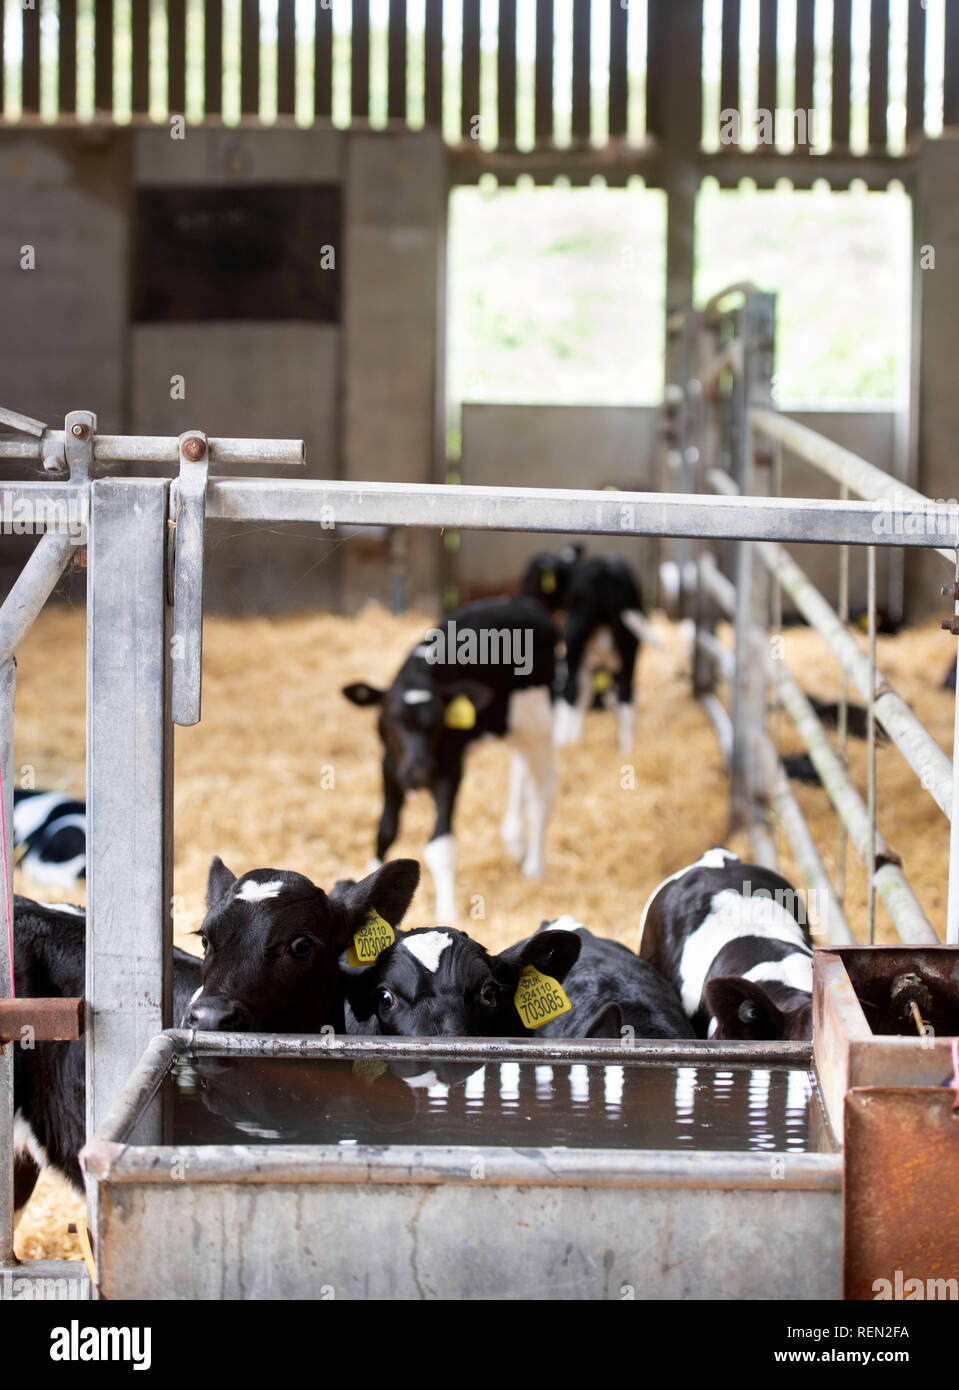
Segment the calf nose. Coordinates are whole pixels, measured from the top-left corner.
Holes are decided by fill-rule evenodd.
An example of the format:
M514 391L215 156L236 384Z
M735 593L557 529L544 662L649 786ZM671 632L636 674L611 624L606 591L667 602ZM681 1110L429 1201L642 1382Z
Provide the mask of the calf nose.
M201 1031L227 1031L240 1029L242 1021L242 1007L237 1001L212 997L204 999L200 998L191 1007L186 1018L186 1026Z

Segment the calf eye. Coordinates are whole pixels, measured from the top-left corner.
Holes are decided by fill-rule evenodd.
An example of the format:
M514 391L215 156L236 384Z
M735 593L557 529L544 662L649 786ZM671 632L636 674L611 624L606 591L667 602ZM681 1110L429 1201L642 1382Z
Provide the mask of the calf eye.
M205 954L209 948L209 942L207 936L201 933L199 935L201 944Z
M379 1005L382 1009L387 1010L391 1008L395 1001L393 994L386 986L380 986L377 990L377 996Z
M288 947L290 953L296 960L305 960L310 954L313 948L313 940L307 937L301 937L293 940Z
M491 979L484 983L479 992L479 999L482 1004L488 1007L495 1007L498 1001L498 992L495 984Z

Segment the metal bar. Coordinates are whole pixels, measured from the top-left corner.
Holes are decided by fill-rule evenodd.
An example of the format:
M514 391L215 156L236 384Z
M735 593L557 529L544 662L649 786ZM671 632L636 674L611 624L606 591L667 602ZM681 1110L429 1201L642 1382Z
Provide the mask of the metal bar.
M907 67L906 130L907 140L911 141L922 134L924 129L925 113L926 22L926 0L908 0L908 52Z
M329 119L332 112L332 6L321 0L315 0L314 15L314 119L320 118Z
M850 142L851 92L851 56L852 0L833 0L832 138L831 143L834 149L848 149Z
M553 0L536 0L536 11L534 123L536 145L553 143L553 70L554 14Z
M71 537L62 533L52 532L41 538L0 607L0 662L12 658L32 625L70 560L75 543Z
M818 433L771 410L755 408L751 412L752 429L778 441L803 460L865 498L890 502L894 505L884 511L883 525L893 528L897 534L906 530L906 508L927 508L926 530L941 536L946 532L936 528L948 526L950 536L954 537L959 527L959 518L955 507L937 505L917 491L849 450L826 439ZM953 547L936 548L952 565L954 558ZM898 544L908 544L908 537L900 535Z
M868 136L870 149L883 150L888 142L887 114L889 99L889 0L871 0L868 117Z
M95 40L94 55L95 77L95 109L99 112L112 117L113 107L114 57L113 53L114 33L114 11L113 0L95 0Z
M480 115L480 0L463 0L461 71L461 134L464 140L476 140L478 135L478 123Z
M37 6L21 9L21 27L22 43L21 66L21 104L23 113L37 115L40 109L40 8Z
M352 0L351 53L351 112L353 119L369 120L370 92L370 48L369 25L369 0Z
M808 113L814 108L815 23L815 0L797 0L796 13L795 99L795 108ZM811 144L811 132L807 128L807 144Z
M591 0L573 0L572 106L571 127L573 142L589 143L591 128L590 112L591 30Z
M658 139L663 136L666 123L667 80L665 70L665 52L667 44L667 27L669 23L669 12L673 7L674 0L647 0L646 119L646 126L651 135ZM667 305L671 309L677 306Z
M777 108L778 11L778 0L760 0L759 13L759 56L758 105L760 109L775 113Z
M959 813L953 817L951 828L946 933L946 942L951 945L959 945ZM953 760L953 806L959 806L959 646L957 646L957 676L954 719ZM954 616L959 619L959 549L956 553L956 579Z
M278 0L277 19L277 110L279 115L292 116L295 110L296 60L295 0Z
M808 825L796 800L777 752L769 740L765 737L759 741L760 767L771 808L781 825L799 866L804 882L822 897L823 909L821 915L827 941L831 944L855 944L855 939L811 835Z
M173 632L171 650L173 661L172 717L175 724L191 727L201 720L204 533L205 496L208 476L208 459L205 437L195 430L181 437L180 475L171 488L171 510L175 533Z
M209 445L211 467L224 467L242 464L256 464L268 466L300 466L305 464L305 446L302 440L267 440L232 438L210 438ZM94 442L94 461L99 462L125 462L177 464L179 456L179 442L176 436L115 436L98 434Z
M627 132L628 114L628 25L629 7L618 0L610 0L609 114L608 119L609 136L611 140L624 138Z
M241 31L240 76L241 84L240 95L241 115L258 117L260 106L260 17L259 0L241 0Z
M881 674L876 671L875 717L948 819L952 814L952 768L949 760L899 695L886 686ZM821 634L864 698L868 700L870 692L870 665L868 657L798 565L778 546L759 543L757 552L770 569L779 568L781 582L808 623Z
M876 818L877 812L876 771L875 704L876 678L876 550L870 546L867 550L867 592L869 656L867 754L867 802L870 830L867 846L867 919L869 944L875 943Z
M147 1043L168 1021L171 1003L171 839L172 835L169 607L166 602L166 566L170 484L164 479L109 479L92 484L88 571L87 632L87 833L91 851L87 863L87 1124L91 1135L127 1079Z
M45 433L48 427L45 423L5 407L0 409L0 423L14 430L40 437Z
M0 4L0 118L4 110L6 82L5 81L6 63L5 40L5 24L3 21L3 6Z
M740 110L740 57L741 11L740 0L724 0L722 18L721 61L721 85L720 100L721 110Z
M131 8L131 101L133 115L144 116L149 112L150 103L150 5L134 5ZM206 46L209 55L209 29L207 29ZM208 0L207 9L211 6L214 0ZM221 0L216 0L218 9Z
M0 534L39 534L45 532L60 532L70 536L76 544L84 543L88 508L88 491L85 485L61 484L50 484L40 481L0 483Z
M0 916L3 924L0 934L0 995L9 998L12 969L6 922L6 903L13 904L12 877L13 823L14 703L16 680L16 662L11 658L0 662L0 784L2 788L4 830L9 856L5 867L0 865L0 890L3 894ZM14 1194L13 1180L14 1044L0 1045L0 1268L14 1261L13 1242Z
M167 0L167 111L172 114L182 114L186 109L186 0Z
M499 16L497 47L497 144L511 146L516 144L516 57L517 21L516 0L499 0L498 12Z
M716 694L708 693L699 698L701 705L714 726L725 766L728 773L732 755L732 723L724 707Z
M443 69L443 0L425 0L425 29L424 84L425 122L427 126L443 128L443 117L444 76Z
M74 115L76 111L76 10L74 5L60 5L58 17L58 113L61 117ZM2 107L2 81L0 81L0 107Z
M677 494L570 490L539 488L492 488L427 484L363 483L317 480L210 478L207 515L232 520L321 522L343 524L516 531L579 532L584 534L681 536L726 539L923 546L922 536L876 536L875 523L882 514L881 504L869 501L840 504L826 500L687 496ZM915 514L910 508L903 513L907 521ZM0 504L5 490L0 484Z
M407 12L406 0L389 0L388 25L388 85L387 102L389 119L405 123L407 116Z
M946 0L945 9L944 78L943 107L943 123L946 128L959 127L959 0Z
M21 1039L23 1029L31 1029L35 1041L65 1041L76 1040L83 1036L84 1002L82 997L31 998L15 999L0 999L0 1043Z
M219 117L222 111L222 86L223 64L222 39L222 0L205 0L204 13L204 114L206 118Z

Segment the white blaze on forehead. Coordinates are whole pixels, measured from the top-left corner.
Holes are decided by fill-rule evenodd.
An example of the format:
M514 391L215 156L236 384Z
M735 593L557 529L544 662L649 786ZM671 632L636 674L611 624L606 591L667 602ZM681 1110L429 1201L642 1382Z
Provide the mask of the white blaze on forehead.
M793 953L781 959L773 961L763 961L743 972L743 979L759 983L772 982L812 994L812 957L807 951Z
M424 689L412 689L405 692L403 696L403 702L408 705L417 705L429 702L432 698L432 692Z
M577 921L570 914L565 914L553 922L548 924L548 930L563 930L568 931L587 930L585 925Z
M444 950L452 944L452 939L448 933L440 931L430 931L406 938L401 942L411 954L432 974L437 970L440 958Z
M248 879L241 883L235 892L235 899L250 902L255 902L273 898L283 891L285 885L282 880L271 880L263 882Z

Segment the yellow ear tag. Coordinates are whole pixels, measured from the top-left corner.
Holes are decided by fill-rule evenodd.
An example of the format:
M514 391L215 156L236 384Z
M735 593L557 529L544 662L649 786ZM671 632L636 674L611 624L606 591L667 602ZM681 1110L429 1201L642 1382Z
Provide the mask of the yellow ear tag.
M554 978L538 971L534 966L528 965L523 969L514 997L514 1003L525 1026L536 1029L570 1010L571 1004L560 983Z
M347 950L347 960L350 965L356 967L373 963L381 953L394 944L395 934L390 924L371 908L363 924L355 933L352 942Z
M557 587L557 577L555 571L547 570L542 572L540 581L542 593L551 594L555 592Z
M592 676L592 683L593 691L598 694L602 694L612 686L613 682L612 674L604 668L600 667L595 669Z
M465 695L458 695L446 705L444 721L446 727L458 730L469 730L475 726L477 718L476 708L472 701Z

